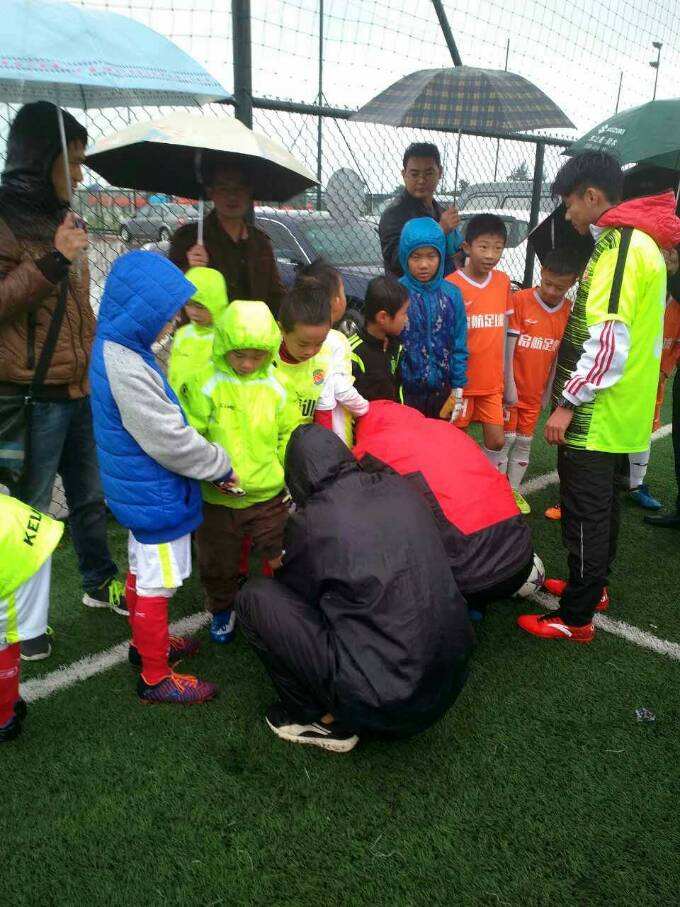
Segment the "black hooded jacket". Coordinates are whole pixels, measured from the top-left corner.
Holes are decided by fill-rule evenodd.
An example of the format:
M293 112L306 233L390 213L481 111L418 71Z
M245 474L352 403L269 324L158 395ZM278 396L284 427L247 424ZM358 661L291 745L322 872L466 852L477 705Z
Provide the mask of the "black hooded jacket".
M40 396L81 396L86 393L88 356L95 324L88 297L89 277L86 259L79 269L69 268L66 261L53 253L54 236L67 211L67 205L56 197L51 177L52 166L62 150L56 106L45 101L23 106L13 121L9 132L5 167L0 182L0 394L17 393L15 386L29 384L57 302L59 284L68 277L69 287L66 312L46 382L49 387ZM63 112L66 140L87 143L87 132L69 113Z
M300 426L292 435L286 454L286 482L298 509L286 526L283 566L276 578L323 612L334 651L335 676L330 681L337 703L333 714L353 725L380 731L420 729L434 721L449 707L463 686L472 637L464 601L455 584L435 522L421 497L398 475L365 475L345 445L330 431L315 425Z

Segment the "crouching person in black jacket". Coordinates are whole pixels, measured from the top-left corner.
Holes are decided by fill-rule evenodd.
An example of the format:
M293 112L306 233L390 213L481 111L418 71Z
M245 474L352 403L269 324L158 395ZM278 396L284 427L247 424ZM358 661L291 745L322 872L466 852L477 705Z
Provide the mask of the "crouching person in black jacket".
M463 598L455 584L435 522L422 498L398 475L364 473L343 443L332 433L318 426L304 425L293 432L286 455L286 482L297 507L286 528L283 563L275 578L250 580L239 594L236 605L242 629L266 667L280 698L265 717L273 733L286 740L344 753L354 747L362 730L400 737L422 732L440 718L456 699L465 682L472 638Z

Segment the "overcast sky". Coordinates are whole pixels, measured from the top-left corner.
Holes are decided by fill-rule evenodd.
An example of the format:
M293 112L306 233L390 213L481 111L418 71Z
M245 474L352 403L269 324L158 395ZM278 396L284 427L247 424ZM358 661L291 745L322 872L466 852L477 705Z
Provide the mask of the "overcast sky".
M458 0L444 3L464 64L503 69L509 37L509 68L539 85L577 125L576 136L614 112L622 72L621 110L651 99L655 74L648 62L657 56L651 41L663 41L657 97L680 95L680 21L673 0L598 0L512 0ZM451 65L451 61L430 0L325 0L324 97L330 105L358 107L398 78L417 69ZM256 95L314 102L318 88L319 0L252 0L253 80ZM231 5L225 0L77 0L83 5L123 12L163 32L199 60L230 90L232 86ZM337 166L352 166L363 174L373 189L386 188L398 180L398 154L411 137L410 132L326 122L324 181ZM316 153L316 120L308 117L292 117L264 112L256 114L256 126L274 134L313 167ZM493 178L496 143L463 138L458 175L473 181ZM500 178L524 159L532 167L533 148L503 142L498 171ZM437 135L444 149L449 181L453 182L456 141ZM93 131L110 128L94 113L89 120ZM548 170L554 172L558 164L557 153L549 153ZM128 116L112 117L114 125L122 125Z

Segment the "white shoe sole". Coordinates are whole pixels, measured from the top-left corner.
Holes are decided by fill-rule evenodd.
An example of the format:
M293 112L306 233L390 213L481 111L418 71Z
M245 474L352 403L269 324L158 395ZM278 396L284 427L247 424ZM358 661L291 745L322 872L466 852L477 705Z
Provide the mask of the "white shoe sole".
M128 611L116 607L92 597L85 593L82 599L82 603L89 608L111 610L120 615L126 617L128 616Z
M44 660L50 657L53 651L50 644L46 652L42 652L32 655L26 655L22 652L20 652L20 656L21 660L26 661L35 661Z
M345 740L341 740L306 737L301 736L302 732L311 728L305 725L290 725L285 728L278 728L271 724L265 716L265 721L274 734L285 741L302 745L314 746L328 751L340 753L345 753L350 751L355 747L359 740L358 736L355 735Z

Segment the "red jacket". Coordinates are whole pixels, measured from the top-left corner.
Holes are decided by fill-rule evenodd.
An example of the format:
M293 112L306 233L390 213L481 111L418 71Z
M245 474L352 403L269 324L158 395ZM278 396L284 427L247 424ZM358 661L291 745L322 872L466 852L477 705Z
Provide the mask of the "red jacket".
M444 421L426 418L416 410L390 401L373 401L367 415L357 421L355 456L367 467L366 456L388 466L401 475L411 478L427 499L437 520L454 576L463 593L479 592L510 578L529 562L533 552L529 527L520 515L507 479L491 466L475 441L460 430Z
M631 227L645 232L663 249L669 249L680 243L680 219L676 214L676 202L674 193L669 190L658 194L631 199L614 206L606 211L597 222L597 227Z

